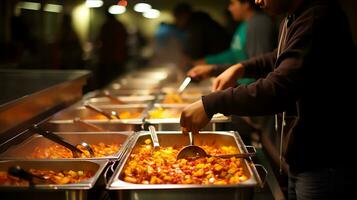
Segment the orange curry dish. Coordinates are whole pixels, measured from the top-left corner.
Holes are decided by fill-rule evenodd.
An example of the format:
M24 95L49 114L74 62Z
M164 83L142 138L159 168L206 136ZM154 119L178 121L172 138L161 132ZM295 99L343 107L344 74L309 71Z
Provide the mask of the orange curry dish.
M36 147L32 153L30 157L31 158L35 158L44 159L48 158L52 159L67 158L73 158L73 156L72 152L68 149L62 146L57 144L53 144L53 145L46 147ZM120 148L121 145L116 144L112 144L108 145L101 142L102 143L96 144L90 144L90 147L93 149L94 153L94 157L103 157L112 155L118 152ZM77 145L77 149L78 148L83 151L83 152L80 157L81 158L87 158L91 157L90 154L86 148L80 145Z
M80 171L66 170L60 171L44 170L30 169L29 172L40 177L41 177L51 184L66 184L77 183L88 179L94 176L94 173L90 171ZM25 186L29 184L28 181L10 175L6 172L4 171L0 171L0 185L6 185Z
M133 151L129 158L129 160L124 169L124 181L136 184L237 184L245 181L249 178L244 172L242 160L234 157L227 159L214 157L193 159L195 160L182 159L176 160L176 156L181 148L169 147L160 147L160 149L154 151L152 155L151 154L152 149L151 140L147 139L143 145ZM230 146L222 146L218 147L206 146L201 146L206 152L212 155L240 153L236 147Z

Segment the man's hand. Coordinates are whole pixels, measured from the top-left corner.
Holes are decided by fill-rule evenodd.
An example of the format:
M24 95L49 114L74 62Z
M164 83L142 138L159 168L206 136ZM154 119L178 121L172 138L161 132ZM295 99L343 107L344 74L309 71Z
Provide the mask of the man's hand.
M238 64L232 66L226 70L215 79L212 86L212 91L217 91L225 89L229 87L233 87L236 86L237 82L237 79L242 78L244 74L244 67L242 64L238 63Z
M214 67L213 65L198 65L188 71L187 75L192 78L198 80L206 79L210 77L213 71Z
M181 114L181 116L180 123L183 128L183 133L186 134L190 131L194 134L197 134L199 131L201 129L206 125L209 123L210 119L208 118L204 108L202 100L199 100L194 103L189 105L185 107Z

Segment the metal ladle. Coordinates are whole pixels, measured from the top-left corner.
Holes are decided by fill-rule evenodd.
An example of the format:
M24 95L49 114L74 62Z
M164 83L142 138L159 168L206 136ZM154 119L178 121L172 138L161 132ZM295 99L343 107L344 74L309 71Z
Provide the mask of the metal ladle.
M74 158L79 158L82 153L84 153L84 152L77 148L77 147L66 141L61 137L57 135L50 131L44 130L39 127L36 125L35 125L30 129L37 133L56 143L69 149L72 153ZM87 143L83 142L82 141L80 145L87 149L92 158L94 156L94 152L92 148Z
M186 158L191 159L195 159L203 157L209 157L228 158L234 157L239 158L248 158L256 155L254 154L256 153L245 153L233 154L215 155L211 155L206 153L205 150L198 146L194 145L194 140L192 134L192 132L189 132L190 145L186 146L182 149L180 151L177 156L177 159L181 159Z
M104 111L101 109L87 102L83 105L87 108L98 113L103 115L109 119L120 119L120 118L117 112L116 111L112 111L108 112Z
M188 132L189 138L189 140L190 144L181 149L177 156L177 159L190 158L196 158L203 157L207 157L207 153L201 147L194 145L194 139L192 133L193 132Z

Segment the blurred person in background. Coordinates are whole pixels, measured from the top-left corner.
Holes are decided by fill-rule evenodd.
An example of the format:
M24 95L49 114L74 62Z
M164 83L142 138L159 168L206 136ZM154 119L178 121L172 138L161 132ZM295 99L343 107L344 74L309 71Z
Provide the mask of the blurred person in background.
M175 66L179 66L181 61L183 57L183 51L184 33L180 30L173 24L165 23L166 22L161 22L156 31L154 37L154 54L150 62L149 66L159 66L165 64L173 65Z
M236 29L229 49L226 50L217 54L212 54L207 56L194 62L196 66L188 72L189 76L196 79L204 79L218 74L233 64L247 59L273 50L275 46L275 42L276 38L275 33L275 27L271 19L267 14L263 13L259 7L255 4L254 0L231 0L228 8L234 20L240 23ZM238 81L239 84L248 84L254 81L254 79L243 79Z
M96 72L98 80L98 86L102 87L106 85L125 71L125 67L128 55L127 41L128 37L126 27L111 14L106 11L106 20L101 28L99 35L96 42L97 46L99 60L98 63L99 65Z
M79 38L77 34L73 28L71 15L64 14L62 20L59 32L55 40L53 47L53 52L51 68L60 69L83 69L84 67L83 54L83 50Z
M175 20L175 25L186 33L186 39L184 43L184 53L186 57L182 65L183 69L184 68L191 64L192 61L196 60L208 55L217 53L223 51L229 47L229 38L228 34L224 28L210 17L207 13L200 11L193 11L190 5L185 3L180 3L174 8L173 13Z

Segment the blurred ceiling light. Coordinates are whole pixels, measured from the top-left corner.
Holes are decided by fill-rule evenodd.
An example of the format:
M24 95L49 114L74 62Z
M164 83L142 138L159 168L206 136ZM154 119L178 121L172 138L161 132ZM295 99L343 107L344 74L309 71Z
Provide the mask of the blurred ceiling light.
M127 2L126 0L119 0L119 2L117 3L119 6L123 6L126 7L128 3Z
M127 9L123 6L115 5L113 5L109 7L108 11L109 13L114 15L115 14L123 14L126 10Z
M41 5L40 3L32 2L19 2L17 5L18 8L30 10L40 10Z
M144 3L139 3L134 6L134 10L137 12L146 12L150 10L152 8L151 5Z
M144 13L143 14L143 15L145 18L154 19L159 17L160 15L160 11L155 9L151 9L149 10Z
M92 8L97 8L102 6L103 5L103 1L101 0L86 0L85 4L86 4L87 7Z
M63 7L61 6L63 5L51 4L46 4L44 7L44 11L49 12L59 13L61 12Z

